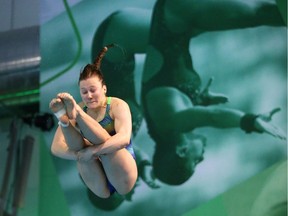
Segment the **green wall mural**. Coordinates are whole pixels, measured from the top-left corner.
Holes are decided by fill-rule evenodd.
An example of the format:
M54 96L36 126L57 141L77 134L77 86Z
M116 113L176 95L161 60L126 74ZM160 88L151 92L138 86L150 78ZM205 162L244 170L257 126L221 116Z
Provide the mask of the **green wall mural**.
M267 181L279 172L271 166L287 167L287 144L285 139L287 128L287 95L286 91L287 79L287 28L278 6L274 1L249 0L221 1L181 1L177 0L121 1L111 0L101 1L84 0L70 9L66 4L67 11L41 26L41 111L48 111L49 101L59 92L70 92L78 102L80 98L77 84L79 73L82 67L93 60L103 46L113 43L118 45L108 51L102 62L101 68L107 84L108 95L122 98L130 105L133 121L133 141L136 152L139 176L134 190L127 196L116 195L104 200L97 197L87 189L79 177L75 162L53 157L61 185L72 215L203 215L198 212L205 211L205 215L215 215L217 204L223 198L242 202L247 194L239 188L248 188L252 185L265 185L265 181L260 176L271 174ZM261 205L261 194L265 194L265 187L250 191L254 194L242 210L252 215L259 214L251 206ZM230 215L240 207L231 202L225 202L218 215ZM54 131L45 135L46 144L50 147ZM287 203L281 193L280 199L274 201ZM285 180L285 176L280 175L278 179ZM286 184L278 184L285 188Z

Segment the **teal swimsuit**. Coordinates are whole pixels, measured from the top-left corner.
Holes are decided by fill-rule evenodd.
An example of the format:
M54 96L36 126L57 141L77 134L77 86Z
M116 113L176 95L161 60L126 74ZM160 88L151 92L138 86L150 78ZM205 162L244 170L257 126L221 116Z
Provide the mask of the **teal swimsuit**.
M105 115L104 118L98 123L112 136L116 134L116 132L114 126L114 121L109 114L111 101L111 97L108 97L107 99L107 103ZM132 144L132 143L131 139L129 145L125 147L135 160L135 155ZM107 178L107 180L109 189L111 194L112 194L117 191L116 190L113 186L109 181ZM84 106L83 109L87 114L87 112L88 108L86 107L88 106Z

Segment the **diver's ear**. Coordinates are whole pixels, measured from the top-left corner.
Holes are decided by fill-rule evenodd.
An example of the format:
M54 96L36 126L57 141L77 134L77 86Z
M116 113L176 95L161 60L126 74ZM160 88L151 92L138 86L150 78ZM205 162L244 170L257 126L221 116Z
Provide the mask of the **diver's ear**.
M187 153L187 146L177 146L176 149L176 153L179 157L183 158L186 157Z

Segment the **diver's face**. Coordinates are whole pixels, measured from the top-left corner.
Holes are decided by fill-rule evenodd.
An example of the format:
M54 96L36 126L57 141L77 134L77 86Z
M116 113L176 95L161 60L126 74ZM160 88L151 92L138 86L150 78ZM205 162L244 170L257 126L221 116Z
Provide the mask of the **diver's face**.
M186 133L183 138L182 141L181 145L178 146L176 152L177 150L177 154L181 157L186 157L193 161L195 165L201 161L203 160L204 148L206 144L206 139L205 137L200 135L196 135L192 133Z
M86 106L91 109L95 109L102 106L106 101L105 92L106 94L106 86L102 84L102 83L96 75L85 80L81 80L79 84L80 90L80 94L83 101Z

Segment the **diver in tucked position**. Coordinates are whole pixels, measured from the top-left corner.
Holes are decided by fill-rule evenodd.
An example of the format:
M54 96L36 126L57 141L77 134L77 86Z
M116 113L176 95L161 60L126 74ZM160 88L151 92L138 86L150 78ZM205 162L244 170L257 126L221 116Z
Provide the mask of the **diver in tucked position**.
M66 159L76 160L79 172L83 180L89 189L100 198L107 198L116 192L122 195L129 193L133 188L138 175L134 152L131 139L132 129L132 123L130 109L126 102L119 98L108 96L106 95L107 87L102 73L100 69L101 61L105 53L109 47L104 47L93 64L87 64L82 71L79 78L79 87L82 100L78 105L69 93L59 93L50 103L50 109L55 114L59 121L59 126L56 131L51 148L53 153L57 156Z

